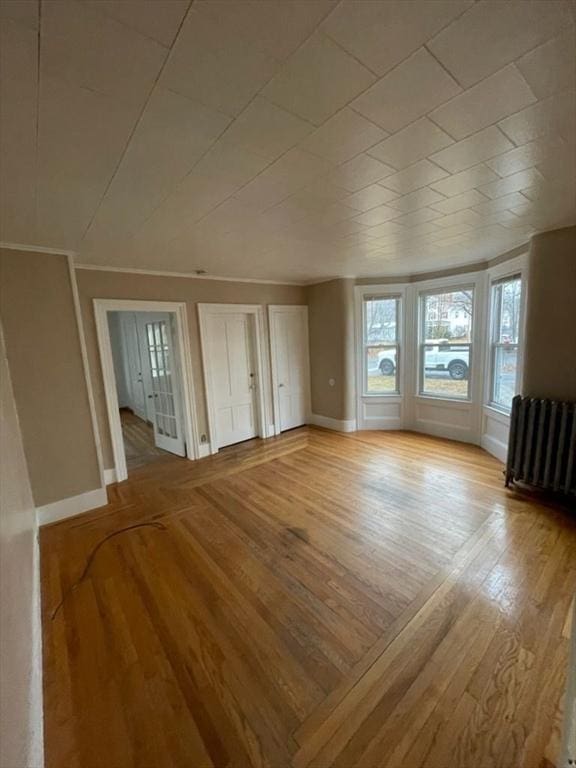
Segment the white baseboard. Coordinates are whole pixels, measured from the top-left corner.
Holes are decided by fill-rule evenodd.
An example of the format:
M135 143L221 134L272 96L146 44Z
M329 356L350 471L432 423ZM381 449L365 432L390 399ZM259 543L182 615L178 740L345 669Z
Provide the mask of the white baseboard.
M341 432L352 432L357 430L356 419L346 420L339 420L321 415L315 414L310 414L309 423L313 425Z
M106 505L108 502L106 488L99 488L76 496L60 500L37 508L37 518L40 525L44 525L73 516Z
M210 443L201 443L198 448L198 454L199 452L198 458L204 458L210 455L211 455L211 448Z
M38 530L36 530L34 536L33 565L34 583L32 627L32 638L33 650L30 695L30 740L28 754L28 765L40 768L44 763L43 695L42 640L41 595L41 582L40 559Z
M504 463L506 463L507 457L507 445L488 435L483 435L481 439L481 447L489 453Z
M115 468L110 469L104 469L104 475L105 485L109 485L117 482L117 477Z

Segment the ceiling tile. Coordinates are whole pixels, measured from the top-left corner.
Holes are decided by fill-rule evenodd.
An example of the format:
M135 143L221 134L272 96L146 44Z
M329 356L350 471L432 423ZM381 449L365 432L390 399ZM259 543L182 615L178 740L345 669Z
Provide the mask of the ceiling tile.
M131 232L139 222L144 221L209 148L230 122L230 118L178 94L160 88L156 88L138 124L120 165L101 205L90 232L91 239L100 236L109 237L116 232Z
M513 149L514 145L497 127L492 126L482 130L468 138L458 142L430 156L431 161L453 173L459 172L497 155Z
M284 67L268 84L262 93L273 102L311 122L320 125L355 96L366 89L376 79L373 74L328 38L317 33L302 45L287 61Z
M433 209L445 214L450 214L468 208L486 201L486 198L476 190L473 189L432 205Z
M442 217L435 222L440 227L450 227L461 224L468 224L472 226L480 226L482 222L482 217L475 211L466 209Z
M446 147L455 141L440 128L425 117L420 119L371 148L367 153L399 170L408 166Z
M366 226L375 226L391 219L398 218L399 216L399 211L385 205L381 205L357 216L353 220Z
M576 91L569 91L564 93L552 96L529 107L507 118L499 123L501 130L518 145L524 144L544 136L554 134L571 138L576 130Z
M260 32L256 25L249 36L240 35L216 13L219 3L194 2L189 11L161 76L160 84L232 116L237 116L280 67L280 62L276 58L262 50L255 44Z
M483 216L489 216L494 213L519 206L526 202L526 198L520 193L514 193L480 204L482 205L475 206L473 210Z
M426 186L447 176L448 174L435 164L426 160L422 160L401 171L387 177L381 184L401 194L406 194L421 187Z
M339 166L332 172L328 178L331 183L353 192L367 186L388 176L393 173L394 169L365 154L361 154L355 158Z
M392 0L385 2L357 2L357 0L347 0L339 4L337 8L322 25L322 30L375 72L382 75L415 51L435 34L472 4L471 0L440 1L423 3Z
M261 205L263 210L282 200L324 174L329 170L330 166L325 160L297 149L293 149L268 167L237 194L238 199L256 206Z
M145 37L121 23L94 11L88 6L73 0L52 0L42 5L42 28L41 67L43 72L52 77L59 77L81 87L136 104L143 104L149 94L167 55L167 50L155 41Z
M393 234L402 233L406 235L406 228L394 221L389 221L376 226L368 230L368 234L372 237L377 238L385 238Z
M339 163L344 161L373 146L387 135L385 131L348 108L344 108L306 138L300 143L300 147L306 151Z
M417 225L426 222L443 218L442 214L429 208L423 208L404 215L396 219L397 223L407 226Z
M561 35L528 53L517 61L516 65L538 99L543 99L556 93L576 88L576 25L567 28Z
M43 76L40 91L39 136L39 169L38 196L39 236L51 244L56 243L65 248L74 248L84 233L112 176L136 122L138 113L132 106L127 106L111 98L64 81Z
M455 78L466 87L475 84L559 32L568 24L572 23L567 5L561 0L488 0L478 2L428 43L429 48Z
M377 184L373 184L357 192L342 199L343 204L360 211L366 211L388 202L398 197L397 193L387 189Z
M480 164L464 171L454 174L431 185L433 189L449 197L460 194L486 183L499 180L499 176L484 165Z
M480 187L480 191L489 198L496 198L526 189L530 187L537 186L544 181L543 177L537 169L532 168L526 170L520 171L505 178Z
M456 139L462 139L535 102L536 98L514 65L510 65L466 91L432 112L430 117Z
M0 31L0 149L0 240L27 243L35 242L36 232L36 138L38 87L37 79L38 67L37 61L38 37L35 29L3 18Z
M38 12L39 4L38 0L28 0L26 3L21 0L0 0L0 20L9 19L34 29L38 29L38 24L39 16Z
M190 0L164 0L160 3L156 0L81 0L84 4L99 12L111 17L145 36L153 39L167 47L171 46L190 4Z
M457 84L425 49L420 49L381 79L367 91L353 101L351 106L366 117L381 126L390 133L397 131L451 98L462 90Z
M265 158L271 162L292 147L313 130L313 126L309 123L260 97L256 97L234 122L226 133L226 140Z
M267 55L282 61L289 57L314 31L318 25L336 4L337 0L275 0L271 3L254 0L194 0L194 5L203 6L203 11L210 15L220 27L250 41L252 46Z
M445 197L432 189L425 187L407 195L400 197L390 202L390 206L404 212L409 212L439 202L444 201Z
M323 178L318 180L298 191L295 195L303 204L311 208L324 209L328 203L343 200L349 193L345 190L332 184Z
M561 149L565 147L565 143L555 137L554 139L534 141L521 146L487 161L486 164L502 177L504 177L517 172L534 166L543 161L553 152L555 148Z

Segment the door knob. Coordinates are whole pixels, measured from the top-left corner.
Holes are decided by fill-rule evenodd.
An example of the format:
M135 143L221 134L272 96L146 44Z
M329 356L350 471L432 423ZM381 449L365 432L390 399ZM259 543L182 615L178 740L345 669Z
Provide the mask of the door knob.
M277 386L279 386L279 388L281 388L285 386L283 383L281 383Z

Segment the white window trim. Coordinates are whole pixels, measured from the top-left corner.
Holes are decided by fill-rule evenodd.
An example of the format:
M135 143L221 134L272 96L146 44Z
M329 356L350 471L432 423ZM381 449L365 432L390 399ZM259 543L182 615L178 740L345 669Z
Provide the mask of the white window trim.
M393 293L388 291L384 293L380 291L363 293L360 305L360 331L361 371L360 390L362 397L373 399L378 398L401 397L403 393L402 371L404 366L402 338L402 330L404 311L403 295L399 292ZM397 353L396 377L397 389L393 392L368 392L367 385L367 379L364 356L367 347L380 347L396 347ZM366 301L372 299L397 300L396 325L396 343L368 343L364 337L365 325L365 307Z
M416 374L414 397L419 400L426 400L446 402L452 404L472 405L478 398L481 390L480 373L482 369L482 342L484 293L482 284L483 272L475 272L427 281L419 283L414 283L416 290L415 305ZM469 289L473 287L472 330L470 348L469 382L468 397L464 398L437 395L422 392L423 379L422 360L422 330L423 324L422 309L422 299L425 295Z
M487 270L487 312L485 328L485 349L486 361L483 388L483 409L492 415L497 414L508 419L511 411L491 401L493 372L492 343L494 328L494 318L492 292L494 283L519 275L521 280L521 293L518 350L517 391L521 390L524 359L526 312L526 307L528 288L528 252Z

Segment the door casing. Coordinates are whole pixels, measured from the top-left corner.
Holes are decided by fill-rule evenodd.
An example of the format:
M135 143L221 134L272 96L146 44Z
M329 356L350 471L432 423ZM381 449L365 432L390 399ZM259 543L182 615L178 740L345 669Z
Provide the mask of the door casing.
M175 317L175 344L178 348L179 372L181 381L183 412L183 424L188 459L193 460L200 457L200 446L197 423L196 404L193 379L186 304L182 302L144 301L137 300L93 299L97 336L114 461L115 477L117 483L127 479L128 475L122 433L107 314L109 312L153 312L172 313Z

